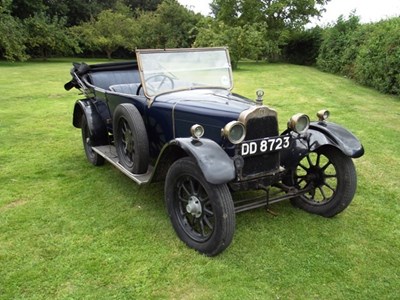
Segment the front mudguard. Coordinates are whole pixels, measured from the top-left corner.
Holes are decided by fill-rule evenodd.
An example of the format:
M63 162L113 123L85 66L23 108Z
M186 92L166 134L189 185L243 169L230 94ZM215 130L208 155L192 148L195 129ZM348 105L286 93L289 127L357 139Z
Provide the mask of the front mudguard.
M155 175L152 181L159 181L165 176L167 169L173 162L181 157L188 156L193 157L203 174L207 182L217 185L230 182L235 178L236 174L233 161L221 147L221 146L209 139L204 138L197 140L190 138L176 138L164 146L156 165Z
M364 153L364 149L358 138L349 131L341 126L334 123L322 121L324 122L311 122L309 129L306 133L299 135L293 132L289 132L293 137L291 146L283 151L281 154L281 160L283 167L291 169L297 167L299 161L309 153L315 151L319 148L325 146L332 146L340 150L347 156L354 158L360 158ZM284 134L289 133L287 130Z
M73 126L77 128L81 127L82 116L84 115L86 118L90 133L93 140L93 146L104 145L108 144L108 138L107 129L105 124L101 116L96 107L91 99L85 99L83 100L79 100L75 103L73 115Z

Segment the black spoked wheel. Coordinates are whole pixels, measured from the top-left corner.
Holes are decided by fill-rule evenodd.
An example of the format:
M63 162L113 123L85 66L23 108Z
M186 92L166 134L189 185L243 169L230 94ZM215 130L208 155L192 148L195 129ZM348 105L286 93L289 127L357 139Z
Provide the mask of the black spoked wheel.
M235 216L233 202L228 188L226 184L216 185L209 184L205 179L201 171L193 160L189 158L182 158L174 163L171 167L167 175L165 187L166 206L173 226L178 236L190 247L209 256L213 256L218 254L228 247L232 240L235 226Z
M85 152L87 158L90 163L96 166L98 166L103 165L105 161L104 158L97 153L91 148L95 145L94 140L90 132L86 117L85 115L82 115L81 124L82 139Z
M328 148L319 148L316 152L312 152L300 161L297 168L293 173L293 181L296 188L302 190L307 190L308 192L301 196L292 199L291 201L294 205L311 213L318 214L327 217L332 217L345 209L351 202L354 196L356 189L357 181L355 168L352 159L343 154L339 149L326 147Z
M141 174L147 171L149 159L149 148L146 130L141 115L133 104L120 104L116 109L114 113L113 127L114 133L114 141L120 163L129 171L135 174Z

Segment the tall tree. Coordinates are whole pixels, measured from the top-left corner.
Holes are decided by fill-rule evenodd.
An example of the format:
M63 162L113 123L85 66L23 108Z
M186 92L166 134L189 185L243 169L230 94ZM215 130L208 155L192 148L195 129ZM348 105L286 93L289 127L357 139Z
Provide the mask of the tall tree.
M267 24L268 28L276 30L284 28L292 28L302 26L308 23L311 17L319 17L324 10L324 6L331 0L213 0L211 6L212 11L217 19L227 24L241 25L264 22Z
M222 22L231 26L243 26L256 23L258 27L264 27L264 38L267 42L268 47L264 49L263 56L273 60L277 59L281 48L286 44L291 32L300 28L307 24L312 17L319 17L324 10L324 6L331 0L213 0L211 5L212 11L217 20Z
M111 10L104 10L94 19L79 26L74 27L72 30L76 35L80 36L83 46L95 50L104 51L109 59L111 58L113 53L120 48L124 48L128 50L133 51L137 45L137 25L134 19L120 12L115 12Z
M140 47L151 48L164 48L187 47L191 47L196 35L196 26L202 17L200 14L196 14L182 6L175 0L164 0L164 3L160 4L155 12L142 12L138 19L142 33L140 37Z
M266 29L253 24L249 24L242 26L227 26L224 22L214 21L210 19L205 19L201 25L194 44L195 47L219 47L224 46L229 48L231 64L234 69L236 68L240 59L247 58L258 60L266 49L272 48L268 41L263 40L264 30Z
M46 7L43 2L43 0L13 0L10 9L11 15L20 19L25 19L33 16L38 13L42 13L46 8Z
M24 20L28 36L27 41L27 45L29 45L29 52L44 59L53 54L69 54L74 52L78 49L78 45L76 41L68 35L66 29L65 30L66 19L55 17L51 18L43 13L38 13L31 17Z
M78 25L84 22L87 22L98 15L101 11L109 9L115 9L120 4L126 5L133 11L137 9L148 11L155 11L160 3L161 4L163 0L89 0L85 1L79 0L70 0L66 1L60 0L2 0L3 1L11 1L11 15L20 19L25 19L41 13L45 13L52 18L55 17L66 17L66 25L71 26Z
M20 20L11 16L10 11L11 0L0 2L0 56L12 61L17 60L25 60L29 57L26 53L26 49L25 44L27 37L26 33L25 28Z

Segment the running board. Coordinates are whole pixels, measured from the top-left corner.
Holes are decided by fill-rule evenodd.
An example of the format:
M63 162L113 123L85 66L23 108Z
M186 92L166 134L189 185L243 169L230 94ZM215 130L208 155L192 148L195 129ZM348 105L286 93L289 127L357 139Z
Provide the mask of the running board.
M149 183L153 174L153 167L149 165L148 171L144 174L134 174L129 171L122 166L119 162L119 161L115 146L111 145L105 145L107 146L102 146L92 147L93 151L94 151L103 157L109 162L122 172L128 177L140 185L144 184Z

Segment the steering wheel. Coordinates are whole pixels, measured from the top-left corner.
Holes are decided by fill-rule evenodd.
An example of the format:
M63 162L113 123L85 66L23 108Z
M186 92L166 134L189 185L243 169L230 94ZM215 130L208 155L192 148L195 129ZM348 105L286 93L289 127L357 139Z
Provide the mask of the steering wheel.
M145 79L147 89L152 93L155 94L159 92L161 90L173 90L174 88L174 82L172 78L164 74L158 74L149 77ZM141 85L138 88L137 93L140 91Z
M136 91L136 95L140 95L140 92L143 87L142 83L140 83Z

